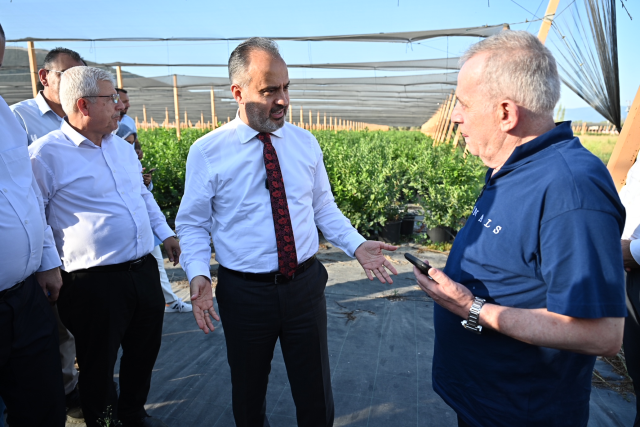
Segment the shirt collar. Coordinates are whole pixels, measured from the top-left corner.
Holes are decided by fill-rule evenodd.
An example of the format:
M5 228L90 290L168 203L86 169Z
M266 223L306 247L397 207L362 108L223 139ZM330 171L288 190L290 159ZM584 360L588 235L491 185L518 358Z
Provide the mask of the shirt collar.
M241 144L245 144L257 136L260 133L243 122L239 115L239 111L238 109L235 119L231 122L236 128L236 132L240 140ZM278 138L282 138L282 134L283 128L277 130L270 133Z
M500 170L511 170L516 168L527 162L529 158L554 144L574 138L573 132L571 126L571 121L564 121L556 124L555 128L539 136L528 142L517 147L516 148Z
M45 114L50 111L54 113L57 117L57 115L50 107L44 97L42 91L39 91L36 97L35 96L35 101L39 109L41 116Z
M78 146L84 142L91 146L98 147L94 143L78 132L69 124L66 117L65 117L62 124L60 129L67 137L69 139L77 146ZM112 136L110 135L102 139L103 143Z

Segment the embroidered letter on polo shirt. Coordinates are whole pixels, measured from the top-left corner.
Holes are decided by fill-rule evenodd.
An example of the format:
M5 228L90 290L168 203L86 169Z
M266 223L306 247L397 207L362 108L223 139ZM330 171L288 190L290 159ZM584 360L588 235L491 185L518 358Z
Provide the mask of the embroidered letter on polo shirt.
M484 224L484 227L489 228L490 228L490 225L489 224L493 221L490 219L488 219L487 223Z
M480 220L479 218L478 222L483 222L483 219L484 215L481 215Z
M496 227L493 231L494 234L498 234L501 230L502 227L500 226L496 226Z

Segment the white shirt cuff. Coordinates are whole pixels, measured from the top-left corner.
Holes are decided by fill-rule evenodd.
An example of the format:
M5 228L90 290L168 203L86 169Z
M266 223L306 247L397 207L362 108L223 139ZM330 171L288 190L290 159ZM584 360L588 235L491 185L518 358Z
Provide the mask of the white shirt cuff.
M47 271L62 265L59 255L56 248L52 247L53 248L45 248L42 253L41 264L37 271L40 272Z
M157 237L163 242L168 238L174 236L175 236L175 234L171 228L165 223L165 224L161 225L157 230L153 230Z
M192 279L198 276L204 276L210 279L211 278L210 273L210 268L209 264L204 263L200 261L193 261L188 264L188 266L185 266L184 269L188 279L189 283L191 283Z
M349 257L355 258L355 251L362 243L366 241L366 239L358 233L354 231L346 240L346 248L345 252Z
M637 263L640 264L640 240L632 240L630 243L630 251L632 256Z

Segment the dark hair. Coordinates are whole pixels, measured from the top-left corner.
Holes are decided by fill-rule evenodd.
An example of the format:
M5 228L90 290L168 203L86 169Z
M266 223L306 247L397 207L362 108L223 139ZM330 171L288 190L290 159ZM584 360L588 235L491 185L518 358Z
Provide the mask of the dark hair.
M258 50L266 52L275 58L281 58L277 44L273 40L261 37L252 37L239 44L230 55L228 66L229 78L232 84L236 83L243 87L249 83L250 77L246 75L249 59L250 52L254 50Z
M128 91L122 88L115 88L115 90L119 93L123 93L128 94Z
M85 66L87 65L84 59L76 52L72 50L65 48L61 47L57 47L48 52L44 60L43 67L45 69L49 69L51 65L55 62L59 55L64 54L68 55L75 61L83 63Z
M7 40L6 39L5 34L3 29L0 23L0 38Z

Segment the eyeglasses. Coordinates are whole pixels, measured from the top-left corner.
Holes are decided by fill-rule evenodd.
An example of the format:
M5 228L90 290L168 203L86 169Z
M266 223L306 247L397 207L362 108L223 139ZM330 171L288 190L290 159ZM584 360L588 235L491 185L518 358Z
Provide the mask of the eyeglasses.
M117 92L116 94L106 95L100 95L84 96L84 98L96 97L100 97L111 98L116 105L118 103L120 99L120 96Z

